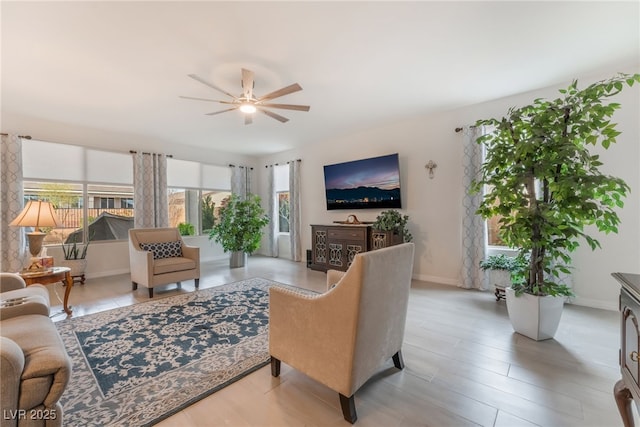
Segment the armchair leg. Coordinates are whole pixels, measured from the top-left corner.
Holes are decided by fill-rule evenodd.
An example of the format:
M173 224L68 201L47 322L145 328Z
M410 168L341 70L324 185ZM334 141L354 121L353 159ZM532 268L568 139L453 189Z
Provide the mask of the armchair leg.
M400 349L396 354L393 355L393 362L395 367L401 370L404 369L404 363L401 351Z
M354 395L347 397L339 393L340 398L340 402L343 414L344 419L353 425L357 420L357 415L355 405L355 400Z
M196 278L195 281L195 288L198 289L199 287L199 278Z
M132 289L133 291L137 290L138 286L139 285L135 282L132 282Z
M273 377L277 377L280 375L281 361L275 357L271 356L270 363L271 361L271 373Z
M148 288L148 290L149 298L153 298L153 288Z

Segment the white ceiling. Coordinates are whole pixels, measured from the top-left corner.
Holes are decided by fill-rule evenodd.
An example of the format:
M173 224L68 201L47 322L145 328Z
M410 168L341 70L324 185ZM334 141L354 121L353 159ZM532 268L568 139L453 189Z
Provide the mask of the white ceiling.
M154 138L162 141L236 153L258 155L277 152L413 116L459 107L569 81L574 77L640 61L640 8L638 2L296 2L12 2L1 2L1 107L4 112L65 124ZM234 94L240 94L240 68L256 71L255 94L262 95L297 81L304 90L281 98L276 102L311 105L310 112L275 110L291 120L283 124L260 113L251 125L245 125L238 110L210 117L204 114L224 108L217 104L180 99L179 95L224 99L223 95L187 77L191 72ZM37 128L20 130L38 136Z

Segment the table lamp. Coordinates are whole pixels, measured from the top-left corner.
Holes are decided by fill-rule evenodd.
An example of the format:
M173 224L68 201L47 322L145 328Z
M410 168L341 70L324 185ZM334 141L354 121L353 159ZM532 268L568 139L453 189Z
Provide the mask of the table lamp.
M59 227L61 224L55 213L54 209L50 202L29 200L22 211L9 225L13 226L28 227L33 227L34 231L27 233L29 244L29 248L32 258L28 270L33 270L42 269L37 257L42 248L42 243L46 233L40 231L40 227Z

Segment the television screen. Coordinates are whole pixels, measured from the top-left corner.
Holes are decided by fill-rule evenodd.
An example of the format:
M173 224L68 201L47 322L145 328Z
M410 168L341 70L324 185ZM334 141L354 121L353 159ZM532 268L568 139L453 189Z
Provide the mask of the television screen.
M398 153L389 155L324 166L324 173L327 210L348 209L387 208L401 208L401 197Z

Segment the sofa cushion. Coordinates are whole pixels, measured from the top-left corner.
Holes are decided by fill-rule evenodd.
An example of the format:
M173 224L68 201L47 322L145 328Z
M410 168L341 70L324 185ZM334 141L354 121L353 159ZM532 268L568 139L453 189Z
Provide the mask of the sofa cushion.
M153 274L155 275L180 271L196 269L196 263L194 260L182 257L175 257L171 258L167 258L159 259L154 262L153 270Z
M64 391L69 379L71 371L71 363L60 337L53 323L48 317L39 315L26 315L4 320L0 324L1 335L14 341L23 351L25 360L19 399L19 408L30 409L43 403L49 408L57 402Z
M170 241L172 242L150 243L141 243L140 246L141 249L147 251L152 251L154 259L160 259L176 257L182 257L182 241Z

